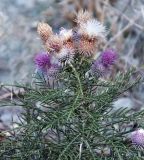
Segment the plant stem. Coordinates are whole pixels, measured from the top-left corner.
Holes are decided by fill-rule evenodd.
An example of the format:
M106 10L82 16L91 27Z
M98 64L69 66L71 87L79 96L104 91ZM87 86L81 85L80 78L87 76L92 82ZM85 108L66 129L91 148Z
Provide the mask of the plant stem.
M71 68L72 68L77 79L79 84L79 88L82 96L83 96L82 84L81 83L79 75L74 66L70 63L71 64L69 64Z

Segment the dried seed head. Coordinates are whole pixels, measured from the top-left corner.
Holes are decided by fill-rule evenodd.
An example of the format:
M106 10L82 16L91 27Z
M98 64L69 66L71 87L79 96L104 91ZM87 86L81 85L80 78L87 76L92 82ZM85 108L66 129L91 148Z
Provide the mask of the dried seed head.
M74 50L71 48L64 47L59 51L61 52L56 53L55 56L62 65L65 64L72 62L75 54Z
M80 52L84 54L85 55L90 56L95 54L96 52L101 46L102 45L106 42L106 30L105 28L101 23L94 19L91 19L87 21L87 22L80 25L78 32L81 38L80 39L78 49L79 47Z
M92 18L92 13L91 13L87 11L80 10L76 16L75 22L80 25L81 24L86 23L88 20Z
M91 38L98 38L96 39L101 38L106 39L106 36L107 34L105 26L104 26L98 21L94 19L91 19L89 20L85 23L81 24L80 27L79 32L83 35L87 35Z
M45 46L48 51L52 53L55 52L59 52L61 49L63 45L63 43L59 36L57 35L51 35L47 41L46 40Z
M60 34L59 34L61 38L63 41L67 41L68 39L72 38L73 34L72 30L73 29L67 30L63 28L60 30Z
M87 36L81 36L80 40L79 40L78 47L77 45L78 50L80 53L81 54L87 57L92 56L96 53L97 49L97 39L95 38L90 38Z
M48 40L49 37L53 34L52 29L47 23L40 22L39 24L38 22L37 31L41 38L44 43Z
M61 33L59 34L62 41L63 41L63 45L67 48L69 48L73 49L74 48L73 39L73 34L72 30L69 30L63 29L59 32Z
M72 49L74 48L74 44L72 40L73 39L70 39L64 42L64 46L67 48Z

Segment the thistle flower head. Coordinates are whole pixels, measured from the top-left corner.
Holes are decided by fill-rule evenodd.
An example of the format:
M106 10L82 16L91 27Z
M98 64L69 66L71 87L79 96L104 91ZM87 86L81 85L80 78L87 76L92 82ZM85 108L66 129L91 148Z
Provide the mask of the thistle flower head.
M86 35L87 35L91 38L101 38L105 40L106 38L106 30L105 26L103 26L100 22L95 19L91 19L89 20L85 23L81 24L80 29L80 33Z
M37 54L34 60L36 65L37 69L41 72L47 77L54 77L56 78L60 71L60 66L58 62L53 60L55 58L53 57L49 54L45 53L47 52L43 52L38 54Z
M111 64L112 66L117 58L117 56L116 52L115 52L112 50L107 50L105 51L104 51L100 57L98 59L94 60L94 61L91 67L91 70L93 74L99 76L103 76L107 74L110 70L109 71Z
M97 39L93 38L90 38L87 36L82 35L80 38L79 42L76 44L79 46L77 46L79 53L85 56L86 57L93 56L97 50Z
M73 31L72 39L74 43L78 43L80 41L81 35L79 33L77 28L73 29L72 33Z
M102 77L107 73L107 71L105 67L106 66L102 66L104 65L97 60L95 60L92 65L91 67L91 71L93 75L97 77L97 78Z
M77 14L76 17L75 22L80 25L80 24L85 23L90 19L92 18L92 13L91 13L87 11L80 10Z
M59 52L61 49L63 45L63 44L59 36L57 35L51 35L47 41L46 42L45 46L46 48L50 53L55 52Z
M45 71L45 69L50 67L51 65L51 61L50 63L51 57L51 56L45 52L40 52L42 53L38 53L35 57L34 61L36 65L37 68L41 70Z
M59 35L60 35L61 42L62 41L64 46L68 48L74 48L73 39L72 40L73 36L72 28L71 30L67 30L63 28L63 30L62 28Z
M60 52L55 54L56 57L61 64L64 64L72 62L74 57L75 52L74 51L72 48L69 48L63 47Z
M117 58L117 55L115 51L109 49L109 50L104 51L101 56L101 60L102 64L106 67L109 67L110 65L114 65L113 64Z
M141 128L131 133L131 139L133 144L139 147L144 147L144 129Z
M79 28L78 32L81 36L79 37L81 37L78 44L79 46L77 47L80 53L82 53L84 55L89 56L93 56L103 43L104 42L106 41L106 32L105 28L101 23L94 19L90 19L85 22L87 23L82 23Z
M42 22L38 23L37 30L37 31L41 38L44 43L46 42L49 37L53 34L52 29L47 23L40 23Z
M63 28L61 29L59 34L61 38L65 41L71 38L72 38L73 32L72 34L72 29L68 30Z

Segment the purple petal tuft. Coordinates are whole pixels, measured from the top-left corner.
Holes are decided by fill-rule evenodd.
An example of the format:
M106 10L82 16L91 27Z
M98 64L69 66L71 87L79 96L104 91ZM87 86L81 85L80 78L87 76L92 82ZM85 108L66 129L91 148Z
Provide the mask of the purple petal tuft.
M115 51L111 50L107 50L103 52L101 58L101 60L102 64L106 67L110 67L108 66L113 65L117 58L117 55Z
M50 63L51 57L51 56L45 52L41 52L43 53L38 53L35 57L34 61L38 69L45 70L51 66L51 61Z

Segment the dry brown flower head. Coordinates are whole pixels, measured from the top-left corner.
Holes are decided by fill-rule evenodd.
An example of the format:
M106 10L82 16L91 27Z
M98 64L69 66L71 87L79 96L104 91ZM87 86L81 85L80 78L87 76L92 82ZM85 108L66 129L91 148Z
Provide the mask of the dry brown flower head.
M95 38L90 38L87 36L82 35L77 47L79 52L81 52L79 53L87 57L88 56L93 56L97 50L98 44L98 40Z
M58 35L51 35L48 39L45 44L45 46L47 50L47 51L52 52L50 51L54 52L57 52L58 53L61 49L63 45L63 43Z
M60 37L62 41L64 46L68 48L73 48L74 47L73 44L73 33L72 29L68 30L67 30L63 28L60 32Z
M49 37L53 34L52 29L47 23L40 22L39 24L38 22L37 31L41 38L44 43L48 40Z
M85 23L90 19L92 18L92 13L91 13L87 11L80 10L77 14L76 17L75 22L80 25L80 24Z

